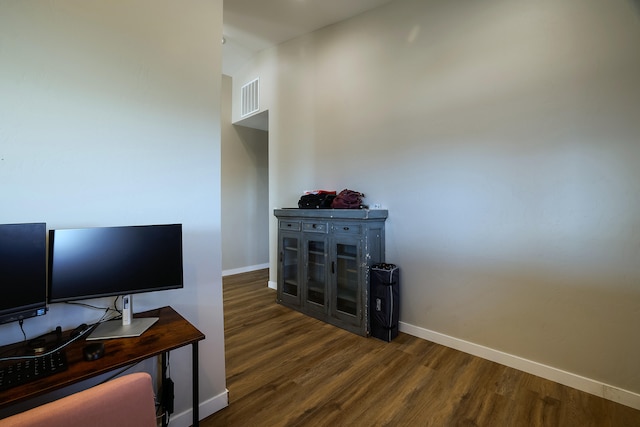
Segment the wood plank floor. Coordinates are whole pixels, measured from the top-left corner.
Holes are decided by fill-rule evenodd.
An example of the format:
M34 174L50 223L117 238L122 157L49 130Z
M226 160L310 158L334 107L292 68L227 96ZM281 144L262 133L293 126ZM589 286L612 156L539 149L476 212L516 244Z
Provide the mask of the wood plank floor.
M390 343L373 338L364 338L318 321L275 303L275 291L267 288L268 270L224 277L226 367L230 406L200 422L203 427L224 426L552 426L640 427L640 411L510 368L402 333Z

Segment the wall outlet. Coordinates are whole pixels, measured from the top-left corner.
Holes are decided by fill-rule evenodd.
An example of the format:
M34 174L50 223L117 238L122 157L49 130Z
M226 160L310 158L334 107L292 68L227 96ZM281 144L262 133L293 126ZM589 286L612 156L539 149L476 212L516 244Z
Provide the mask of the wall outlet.
M372 209L382 209L382 205L379 203L376 203L372 204Z

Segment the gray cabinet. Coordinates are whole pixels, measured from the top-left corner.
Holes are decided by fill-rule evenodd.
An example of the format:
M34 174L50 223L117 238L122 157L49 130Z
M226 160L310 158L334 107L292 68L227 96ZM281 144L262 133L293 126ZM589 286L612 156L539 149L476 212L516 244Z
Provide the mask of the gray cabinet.
M368 300L369 268L372 264L384 262L385 252L384 224L388 214L386 210L344 209L277 209L273 212L278 219L278 247L277 302L334 325L364 336L369 334Z

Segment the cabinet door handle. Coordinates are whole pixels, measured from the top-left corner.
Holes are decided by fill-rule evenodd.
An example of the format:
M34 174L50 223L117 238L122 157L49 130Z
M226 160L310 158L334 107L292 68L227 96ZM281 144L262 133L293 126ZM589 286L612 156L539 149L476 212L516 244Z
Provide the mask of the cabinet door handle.
M283 261L283 252L280 252L280 258L279 262L282 263Z
M335 274L335 263L333 260L331 263L331 273L334 274Z
M343 228L344 231L348 231L349 229L350 228L346 226L344 227Z

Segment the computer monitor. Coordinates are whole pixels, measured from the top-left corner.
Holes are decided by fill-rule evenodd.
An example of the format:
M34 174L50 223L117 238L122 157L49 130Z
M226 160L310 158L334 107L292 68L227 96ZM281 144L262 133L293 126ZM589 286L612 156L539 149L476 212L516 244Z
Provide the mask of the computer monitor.
M123 296L123 314L121 322L115 321L102 323L87 339L103 339L130 336L138 336L155 322L156 318L140 319L133 319L132 294L172 289L183 288L182 224L168 224L166 225L153 225L67 229L49 230L49 292L48 297L50 303L65 302L112 296Z
M47 301L46 266L46 223L23 223L21 224L0 224L0 323L6 323L46 314Z

